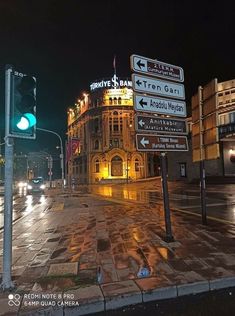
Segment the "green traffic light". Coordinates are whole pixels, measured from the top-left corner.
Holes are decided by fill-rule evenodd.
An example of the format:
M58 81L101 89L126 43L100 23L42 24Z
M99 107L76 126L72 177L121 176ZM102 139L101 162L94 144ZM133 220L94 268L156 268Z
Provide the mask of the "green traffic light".
M36 123L36 117L31 113L24 113L22 117L21 115L19 122L16 125L18 129L22 130L26 130L35 125Z

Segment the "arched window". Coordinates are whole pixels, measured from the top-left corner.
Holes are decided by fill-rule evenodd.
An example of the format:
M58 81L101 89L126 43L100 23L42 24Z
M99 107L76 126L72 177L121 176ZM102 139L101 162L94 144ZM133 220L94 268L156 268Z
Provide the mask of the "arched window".
M138 159L135 159L135 171L138 172L140 171L140 164Z
M114 99L114 104L117 104L117 98L115 96L114 98L113 101Z
M114 132L118 132L119 130L119 126L118 113L119 112L115 111L113 113L114 118L113 116L113 130Z
M99 173L100 171L100 163L98 159L96 159L95 162L95 173Z
M120 96L118 99L118 104L120 105L122 102L122 100Z
M109 105L112 105L112 101L113 101L111 97L109 99Z

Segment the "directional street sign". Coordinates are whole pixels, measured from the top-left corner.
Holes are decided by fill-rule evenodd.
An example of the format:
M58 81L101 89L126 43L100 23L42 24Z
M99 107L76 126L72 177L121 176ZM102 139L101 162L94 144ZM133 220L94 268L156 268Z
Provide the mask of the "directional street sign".
M162 135L140 134L136 134L136 140L137 150L142 151L164 151L162 152L171 151L188 151L188 144L187 137L185 136L180 136Z
M186 104L184 101L174 100L157 97L146 96L142 94L140 94L134 93L134 108L136 111L147 112L158 114L170 115L175 116L182 117L186 117L187 113L186 112Z
M145 74L152 76L163 78L170 80L182 82L184 81L184 76L183 69L180 67L162 62L157 60L149 59L148 58L136 55L132 55L131 58L131 67L133 71Z
M148 132L148 131L161 133L182 134L187 134L186 125L186 124L185 120L176 119L172 118L165 118L161 117L151 116L136 115L135 118L136 130L142 132Z
M184 86L183 84L175 83L155 78L152 78L134 74L132 74L132 76L133 90L138 92L147 93L155 95L165 96L167 97L179 99L185 99L185 95Z

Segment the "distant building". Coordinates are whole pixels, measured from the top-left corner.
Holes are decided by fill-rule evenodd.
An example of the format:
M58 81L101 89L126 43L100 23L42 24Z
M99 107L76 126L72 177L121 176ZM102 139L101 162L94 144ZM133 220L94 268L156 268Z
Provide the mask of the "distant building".
M68 109L68 147L73 139L78 140L78 147L69 154L68 161L68 180L81 183L96 183L125 182L159 175L159 154L136 152L135 138L133 99L132 82L128 79L119 79L115 74L112 78L96 81L90 84L90 94L83 94L82 98L78 100L74 107Z
M216 159L205 161L206 176L215 177L235 177L235 80L231 80L229 81L221 82L217 84L217 101L218 125L219 143L220 157ZM188 118L189 134L189 152L180 152L176 155L173 153L168 153L168 169L169 179L179 180L184 178L189 181L199 178L199 163L193 163L192 160L191 135L191 118Z

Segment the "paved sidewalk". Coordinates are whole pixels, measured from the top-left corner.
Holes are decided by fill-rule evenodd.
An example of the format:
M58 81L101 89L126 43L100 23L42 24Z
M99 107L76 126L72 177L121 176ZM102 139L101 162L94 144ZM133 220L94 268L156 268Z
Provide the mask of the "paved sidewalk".
M1 294L0 303L1 308L0 315L36 315L40 313L55 315L80 315L118 308L127 305L197 293L228 287L235 286L235 226L210 221L207 227L201 225L200 219L193 216L172 211L172 226L175 242L169 243L164 242L164 216L162 207L158 205L149 207L143 204L118 204L106 199L80 193L69 194L56 192L52 198L51 208L45 213L35 213L32 219L15 223L13 231L13 274L17 287L13 294L18 296L10 297L11 301L15 300L10 307L6 292ZM0 242L2 246L2 234Z

